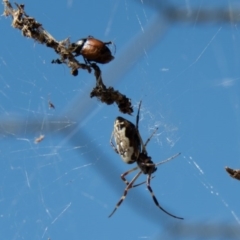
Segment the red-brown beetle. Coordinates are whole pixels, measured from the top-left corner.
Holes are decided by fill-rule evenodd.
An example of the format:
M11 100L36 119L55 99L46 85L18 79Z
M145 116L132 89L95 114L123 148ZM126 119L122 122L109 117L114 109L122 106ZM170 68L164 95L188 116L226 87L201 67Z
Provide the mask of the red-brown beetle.
M74 49L73 50L72 52L76 54L75 56L77 56L82 55L86 63L88 63L92 61L103 64L107 63L114 59L110 50L107 46L108 45L113 43L111 42L103 42L90 36L89 37L82 39L79 40L75 43L70 46Z

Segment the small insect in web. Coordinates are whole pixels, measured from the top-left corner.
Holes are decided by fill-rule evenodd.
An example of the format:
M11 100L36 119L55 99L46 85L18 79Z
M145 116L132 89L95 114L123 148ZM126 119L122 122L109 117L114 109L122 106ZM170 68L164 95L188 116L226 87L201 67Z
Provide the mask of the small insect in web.
M48 94L48 105L49 109L55 109L55 106L50 99L50 94Z
M49 109L52 109L50 108L55 109L55 106L49 99L48 103Z
M125 199L129 190L134 187L138 186L146 182L144 182L134 185L135 182L142 173L147 175L146 185L149 191L156 206L164 212L172 217L179 219L183 219L172 214L162 208L157 199L150 185L150 182L152 178L152 174L157 170L157 166L161 164L165 163L175 158L181 154L178 153L171 157L161 162L154 164L147 152L146 147L149 142L158 129L156 128L152 135L147 139L145 143L143 142L138 129L141 102L140 102L136 119L136 125L125 119L121 117L117 117L114 123L114 129L111 136L110 143L116 153L120 155L123 161L128 164L137 163L137 166L129 170L121 175L121 179L125 182L126 186L124 193L109 216L110 218ZM129 174L136 170L140 170L129 183L125 177ZM113 144L112 140L113 136L115 140L116 146Z

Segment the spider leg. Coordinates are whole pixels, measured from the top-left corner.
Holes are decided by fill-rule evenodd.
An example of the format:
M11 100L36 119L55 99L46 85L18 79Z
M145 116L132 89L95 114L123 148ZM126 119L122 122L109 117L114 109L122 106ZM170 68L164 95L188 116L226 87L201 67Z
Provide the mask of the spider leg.
M121 178L127 186L128 184L129 186L129 182L126 180L125 176L126 176L132 172L138 169L139 167L138 166L134 168L122 174L121 173ZM147 182L145 181L143 182L142 182L138 184L132 186L131 188L133 188L141 185ZM155 176L151 177L151 179L155 178L153 177Z
M142 182L138 184L132 186L132 188L139 186L147 182L145 181L143 182ZM151 180L152 179L156 176L151 176Z
M108 216L110 217L114 214L117 209L121 204L124 200L125 199L128 192L128 190L132 188L132 186L137 179L142 173L142 171L138 172L128 185L126 187L124 191L124 193L122 197L121 197L119 201L116 205L114 209L110 215Z
M155 196L153 191L150 185L151 175L149 174L147 178L147 187L153 199L153 200L157 207L159 207L162 211L171 216L178 219L183 219L183 218L175 216L176 215L173 215L162 208L158 202L156 197Z
M137 128L138 139L139 138L142 148L142 152L146 154L147 156L147 151L144 144L141 136Z
M161 164L165 163L172 160L173 159L179 156L181 153L178 153L176 154L171 157L170 157L167 159L153 165L157 166ZM146 165L147 165L147 164L146 163Z
M116 153L119 154L118 150L117 149L112 141L114 133L114 131L113 131L110 138L110 144Z
M136 128L138 131L139 118L141 105L142 101L140 101L138 109L138 111L136 119Z
M158 127L147 140L145 144L144 144L141 136L138 129L139 122L140 110L142 102L143 101L140 101L138 109L138 111L136 119L136 127L138 136L141 142L142 148L142 152L146 153L147 155L147 152L146 147L148 143L152 137L158 129Z
M158 128L158 126L153 132L149 138L148 138L143 146L143 149L146 149L146 147L149 142L156 132L157 132Z
M148 163L140 162L139 164L147 166L155 166L156 167L157 166L165 163L172 160L180 155L182 153L178 153L160 162L156 163Z
M121 178L128 187L129 183L126 179L125 176L126 176L132 172L138 169L140 167L136 166L138 167L135 167L122 174L121 173ZM133 185L132 187L134 187Z

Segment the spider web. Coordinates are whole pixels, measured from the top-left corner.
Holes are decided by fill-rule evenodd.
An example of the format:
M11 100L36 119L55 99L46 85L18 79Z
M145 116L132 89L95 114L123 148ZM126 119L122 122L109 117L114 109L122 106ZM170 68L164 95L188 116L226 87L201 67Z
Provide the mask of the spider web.
M65 66L49 64L57 57L54 52L22 36L20 32L10 27L10 19L1 16L0 25L4 41L0 55L0 110L1 148L0 185L1 221L2 235L4 239L159 239L173 238L184 239L188 237L202 238L207 236L226 239L234 238L239 230L240 216L237 193L239 182L229 177L223 167L239 168L239 78L240 52L239 15L240 7L237 1L220 1L211 3L203 1L175 1L164 4L153 1L80 1L66 1L55 5L25 0L25 12L37 19L58 41L70 36L72 41L91 35L104 41L113 40L117 47L115 60L109 64L100 66L104 81L131 98L135 110L132 116L121 115L115 105L107 106L88 96L94 84L94 75L80 70L78 77L73 77ZM135 123L137 109L140 99L142 103L139 127L143 140L147 139L157 126L159 129L148 145L147 149L154 162L159 162L181 151L181 156L164 165L159 166L151 185L156 196L162 207L173 214L185 218L183 222L167 216L156 207L144 185L130 191L121 206L111 218L107 218L123 193L124 185L119 175L134 166L124 164L109 145L114 119L120 115ZM207 227L206 236L201 235L201 226ZM55 109L49 107L49 101L54 104ZM144 181L146 176L142 176L139 182ZM231 229L232 235L225 235ZM226 228L221 226L228 221Z

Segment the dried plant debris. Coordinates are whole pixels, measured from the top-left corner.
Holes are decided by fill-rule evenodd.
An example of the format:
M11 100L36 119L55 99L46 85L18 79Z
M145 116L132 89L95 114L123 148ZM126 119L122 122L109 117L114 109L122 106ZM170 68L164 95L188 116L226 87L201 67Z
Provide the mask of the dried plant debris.
M91 64L91 66L94 70L94 74L96 78L96 85L93 89L90 95L91 99L93 97L97 97L100 101L105 103L109 105L113 104L115 102L118 106L120 111L125 114L130 114L134 111L133 110L131 103L131 100L124 95L117 91L112 87L107 88L102 81L101 72L100 68L95 64Z
M237 169L235 170L228 167L225 167L225 169L229 174L232 178L234 178L238 180L240 180L240 169Z
M81 39L75 43L70 42L69 38L62 41L55 40L52 35L47 32L43 27L42 24L37 22L34 18L27 15L24 10L24 5L15 3L17 8L15 10L8 0L3 0L5 8L3 16L12 16L12 26L21 30L23 35L24 36L33 39L39 43L44 44L48 47L53 48L60 57L58 59L52 60L52 63L59 64L65 64L71 69L71 73L74 77L78 75L78 69L86 69L90 73L93 68L96 79L96 87L91 91L90 97L97 97L100 101L109 105L115 102L118 106L120 111L123 113L131 114L133 110L130 99L116 90L112 87L107 88L104 84L101 75L101 71L99 67L91 61L103 64L110 62L114 59L110 50L107 46L113 42L103 42L91 36ZM85 63L79 63L76 59L77 55L82 55L84 59ZM54 105L49 103L49 108L54 108Z
M41 44L45 44L46 46L54 49L56 53L60 56L60 58L51 62L56 63L63 63L67 65L71 68L71 72L75 77L78 73L78 69L85 69L91 72L91 68L88 64L79 63L75 58L73 54L70 49L71 44L68 38L62 41L58 41L53 38L53 36L44 29L41 23L38 23L34 18L27 15L24 10L24 5L15 3L18 9L14 9L8 0L3 0L4 5L5 7L3 15L8 16L12 16L13 21L12 22L12 26L21 30L23 35L23 36L34 39L36 41Z
M45 137L44 135L40 135L39 137L35 139L34 143L37 144L41 142L41 140L42 142Z

